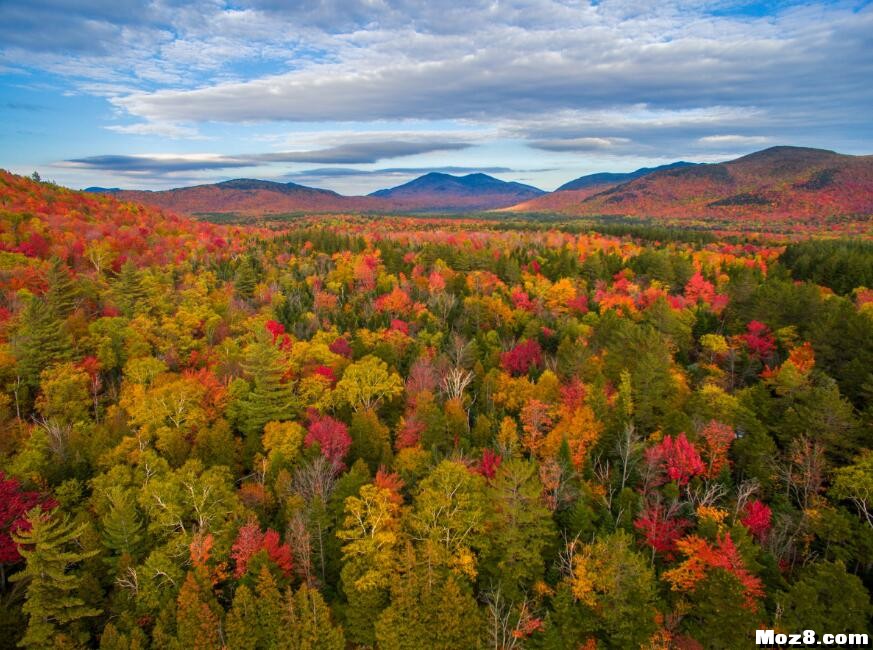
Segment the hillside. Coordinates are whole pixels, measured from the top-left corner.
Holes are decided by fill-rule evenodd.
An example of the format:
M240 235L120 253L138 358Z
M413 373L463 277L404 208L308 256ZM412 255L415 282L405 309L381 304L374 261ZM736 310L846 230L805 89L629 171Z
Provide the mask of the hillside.
M480 173L458 176L434 172L425 175L399 186L374 192L369 196L387 200L395 207L410 210L446 210L451 209L484 210L505 207L544 194L542 190L531 186L515 182L505 182L485 174Z
M183 214L232 213L251 216L297 212L352 212L381 209L381 203L365 197L346 197L329 190L312 188L296 184L249 179L237 179L214 184L208 184L162 191L110 190L111 194L121 199L159 207Z
M573 180L557 188L556 192L571 190L575 190L586 189L591 187L620 184L659 171L675 169L692 166L698 163L694 163L683 161L678 161L673 163L654 167L646 167L638 169L632 172L622 173L603 172L586 175Z
M657 171L598 192L581 190L575 196L566 191L550 195L549 209L571 215L623 215L680 218L685 219L698 218L786 220L815 220L826 217L851 215L860 216L873 214L873 156L849 156L825 150L794 147L774 147L723 163L699 165ZM512 209L532 209L529 203Z

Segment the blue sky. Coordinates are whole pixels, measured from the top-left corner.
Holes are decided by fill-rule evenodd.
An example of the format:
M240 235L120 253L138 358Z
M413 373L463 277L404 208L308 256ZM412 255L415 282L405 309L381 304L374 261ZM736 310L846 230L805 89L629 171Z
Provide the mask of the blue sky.
M33 171L66 185L159 189L244 177L287 180L353 194L398 184L429 170L480 171L550 189L580 175L600 171L626 171L676 160L718 161L781 143L821 147L856 154L873 154L873 7L870 2L787 2L602 0L596 3L567 0L429 0L301 0L215 0L136 2L125 0L0 0L0 167L27 174Z

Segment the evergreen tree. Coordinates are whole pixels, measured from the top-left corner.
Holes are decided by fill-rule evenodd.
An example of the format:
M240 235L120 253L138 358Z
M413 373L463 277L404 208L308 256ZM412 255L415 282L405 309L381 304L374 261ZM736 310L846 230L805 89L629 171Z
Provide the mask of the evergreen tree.
M176 618L176 645L179 650L214 650L221 647L221 609L211 591L211 587L200 566L193 571L189 571L178 595Z
M375 472L380 466L388 466L392 458L391 443L388 429L379 419L378 415L372 410L358 411L353 415L349 432L352 439L352 444L350 450L350 456L352 460L359 458L364 460L368 465L371 471Z
M39 384L40 373L53 363L68 360L72 355L72 342L63 322L45 300L31 296L22 313L20 323L13 342L18 372L24 385L34 394Z
M244 299L249 299L253 296L258 280L251 258L246 258L241 260L237 268L234 278L234 285L238 296Z
M488 500L493 510L489 530L489 549L481 564L480 584L487 588L490 584L499 588L509 601L520 601L523 592L544 574L544 552L555 539L556 533L550 512L542 502L543 487L534 464L521 459L511 459L501 464L488 491Z
M12 581L27 581L26 599L22 609L28 616L28 625L24 637L18 644L25 648L44 648L52 644L53 640L72 632L73 623L100 614L101 610L86 603L79 597L82 579L70 570L78 563L97 554L98 550L84 551L74 548L77 541L87 527L86 523L76 524L65 517L60 517L57 510L46 513L39 506L28 511L27 518L29 529L13 533L13 538L27 563L23 570L11 577Z
M282 621L283 627L274 647L278 650L343 650L346 646L343 630L332 621L330 610L319 592L315 589L303 584L292 596L290 592L283 611Z
M115 302L125 316L131 317L138 311L142 311L147 299L147 294L142 284L139 271L132 261L127 260L121 268L112 288L112 294Z
M55 257L51 261L46 277L48 288L44 299L57 318L64 318L74 310L78 297L78 288L70 275L70 270L60 259Z
M237 589L226 623L226 637L229 650L268 650L275 647L277 640L286 632L282 628L283 607L281 595L275 580L266 565L262 565L256 584L255 595L247 585L241 584Z
M409 548L402 577L392 587L391 604L378 619L375 632L379 648L386 650L416 650L420 648L430 648L437 650L473 649L481 645L480 632L483 626L479 609L468 587L464 585L450 572L430 572L426 566L415 561L414 552Z
M139 560L144 546L144 526L131 493L120 486L114 486L108 491L107 498L110 504L110 509L101 520L104 545L114 554L111 558L106 558L111 564L115 564L118 556L128 555L134 560Z
M267 422L288 420L295 414L297 404L291 385L283 382L284 369L279 351L272 344L265 342L257 342L250 345L246 351L245 368L251 378L251 389L241 401L240 408L241 423L240 428L246 437L246 458L250 459L261 448L261 436Z

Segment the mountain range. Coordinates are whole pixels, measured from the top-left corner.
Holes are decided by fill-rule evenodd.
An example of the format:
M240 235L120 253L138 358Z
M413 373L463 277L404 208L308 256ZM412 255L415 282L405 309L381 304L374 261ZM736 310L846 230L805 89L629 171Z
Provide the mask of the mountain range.
M332 191L290 183L245 179L160 191L147 191L92 188L88 190L111 193L121 199L139 202L187 214L233 213L243 217L298 212L456 212L498 210L513 212L559 213L573 216L616 215L681 218L731 218L800 219L824 216L873 214L873 156L854 156L818 149L782 146L769 148L725 163L697 164L682 161L626 173L598 173L577 178L548 193L526 184L505 181L480 173L458 176L432 172L396 187L379 190L367 196L344 196Z

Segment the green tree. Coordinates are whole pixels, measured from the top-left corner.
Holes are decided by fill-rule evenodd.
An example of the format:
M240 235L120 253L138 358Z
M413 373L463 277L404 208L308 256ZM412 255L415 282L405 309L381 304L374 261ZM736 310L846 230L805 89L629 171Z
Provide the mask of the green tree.
M492 585L499 588L504 596L511 601L520 601L524 591L543 576L546 549L555 541L556 531L549 509L542 502L543 487L535 464L515 457L501 464L487 493L487 500L493 510L489 518L489 547L481 565L480 583L486 587Z
M782 609L781 627L788 630L814 629L819 635L825 633L857 633L869 631L873 610L869 594L858 576L848 573L841 562L817 562L806 567L801 571L799 579L787 590L776 595L775 599Z
M276 347L270 343L263 341L251 344L246 350L245 369L251 378L251 389L241 401L239 410L241 419L240 429L246 436L245 452L248 460L261 448L261 436L267 423L273 421L282 421L291 419L296 412L297 406L292 385L282 381L285 371L280 354Z
M426 565L417 563L413 551L408 549L404 569L399 580L395 581L391 595L391 604L381 615L376 623L376 637L380 650L417 650L421 648L431 648L438 650L473 649L481 646L482 616L469 587L450 572L441 571L431 572Z
M281 595L275 580L267 566L263 564L257 579L255 593L245 584L240 584L234 596L232 607L227 616L226 629L226 637L229 650L268 650L276 646L276 642L284 632L282 628L283 605Z
M26 562L25 569L11 577L11 581L27 581L26 599L22 609L28 616L28 626L19 646L26 648L44 648L49 646L57 639L69 636L78 641L86 640L88 632L74 629L75 623L83 619L99 615L101 610L85 602L79 595L82 585L82 578L73 571L77 564L97 554L97 550L86 551L76 548L77 542L87 527L87 523L77 524L72 522L65 516L60 516L57 510L44 512L39 506L27 512L28 528L13 534L13 538Z
M378 415L373 410L357 411L353 416L349 432L352 439L352 444L350 450L350 456L352 460L359 458L363 459L368 465L371 471L375 472L380 466L388 466L392 457L391 443L388 429L379 419Z
M333 622L329 609L318 591L304 584L292 595L287 598L282 616L283 630L276 643L277 650L343 650L346 646L343 630Z

